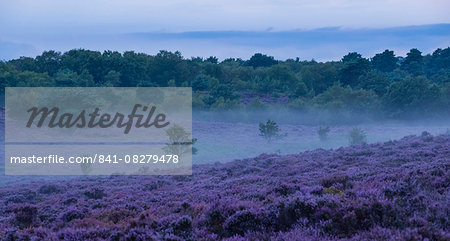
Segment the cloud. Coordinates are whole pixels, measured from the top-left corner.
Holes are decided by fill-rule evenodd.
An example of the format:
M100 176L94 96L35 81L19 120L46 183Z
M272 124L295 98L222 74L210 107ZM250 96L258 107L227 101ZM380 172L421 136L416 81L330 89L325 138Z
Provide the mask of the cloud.
M32 45L20 43L17 43L5 41L0 40L0 61L3 60L8 60L22 56L33 56L37 54L38 54L38 52Z
M445 48L450 46L450 24L436 24L430 25L384 28L367 28L353 29L337 27L332 27L307 30L273 31L195 31L174 33L160 32L142 32L121 34L75 35L71 34L61 35L57 38L53 37L28 39L29 43L34 45L40 50L51 50L65 51L75 48L83 48L102 51L107 50L125 51L130 50L152 54L156 54L159 50L180 51L186 57L203 57L216 56L222 59L231 57L247 59L256 52L260 52L274 56L278 59L299 58L305 60L315 59L320 60L339 60L342 56L351 51L356 51L367 57L371 57L376 53L381 52L386 49L394 50L397 55L404 55L412 48L418 48L427 54L438 48ZM0 58L8 59L12 57L18 57L19 52L3 54L0 50ZM30 56L36 52L28 47L20 50Z
M450 3L446 0L329 0L198 0L151 0L63 0L13 0L15 1L0 1L0 28L2 35L47 34L54 34L72 32L81 34L110 33L123 33L129 31L161 31L176 32L212 30L219 31L227 30L260 31L271 27L275 30L280 31L295 29L311 29L330 26L342 26L351 28L372 27L385 27L442 23L450 23L450 15L446 12L450 7Z

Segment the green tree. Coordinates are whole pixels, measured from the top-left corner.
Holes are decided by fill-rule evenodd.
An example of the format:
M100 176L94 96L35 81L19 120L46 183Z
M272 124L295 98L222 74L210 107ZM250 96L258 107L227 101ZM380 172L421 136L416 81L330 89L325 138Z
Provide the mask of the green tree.
M192 155L197 153L197 149L192 146L197 142L196 138L191 139L191 133L185 131L183 127L176 124L173 125L173 126L166 130L166 134L168 138L169 142L163 149L167 154L174 155L182 155L189 152L190 151L192 151Z
M313 63L313 64L302 67L300 73L301 78L306 85L307 85L309 89L313 90L315 94L319 94L324 92L336 82L339 80L339 74L336 68L336 64L332 63Z
M118 72L114 70L110 70L104 77L104 85L110 87L119 87L121 83L121 79L120 81L121 76L120 72Z
M202 74L200 74L196 76L194 80L193 79L191 84L193 91L204 91L208 89L209 85L209 78L211 78L212 77Z
M402 69L416 76L419 75L423 74L423 57L421 51L418 50L414 48L407 53L407 56L402 63L401 66Z
M344 65L340 71L340 79L343 85L349 85L350 87L354 87L358 85L359 83L358 81L361 75L365 74L369 69L369 61L361 56L361 55L355 52L353 52L346 55L342 58L342 62Z
M397 69L397 59L395 56L393 51L386 50L382 53L379 53L374 56L371 60L372 66L377 70L383 72L392 72L396 67Z
M377 95L381 97L382 96L386 93L391 81L387 75L387 74L382 72L376 71L370 71L359 77L359 83L357 87L366 90L370 90L374 91Z
M369 114L373 113L377 111L379 107L379 99L377 95L372 91L362 90L364 89L354 90L350 86L343 87L338 84L335 84L322 94L318 95L313 99L312 103L320 109L323 109L331 111L348 111L352 112L356 114Z
M435 85L431 84L424 76L420 76L418 77L408 77L404 80L391 84L383 100L384 104L391 116L396 117L404 116L406 114L415 114L424 115L429 114L438 109L441 100L439 88Z
M286 136L287 134L288 133L280 134L280 130L277 123L276 122L269 119L265 124L263 123L259 123L259 135L261 136L269 142L273 141L275 139L279 139Z
M273 56L268 56L264 54L259 53L255 53L246 63L246 65L251 66L254 68L261 67L269 67L278 63L279 62L275 60Z
M61 54L62 53L51 50L52 51L45 51L40 55L36 57L36 65L39 72L46 72L51 76L52 76L58 72L58 71L61 67Z

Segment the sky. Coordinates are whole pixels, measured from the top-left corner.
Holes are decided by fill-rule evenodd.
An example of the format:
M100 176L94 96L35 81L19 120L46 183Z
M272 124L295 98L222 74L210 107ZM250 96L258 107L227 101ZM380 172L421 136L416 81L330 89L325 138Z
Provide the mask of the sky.
M45 50L52 49L63 51L75 48L85 48L97 50L111 49L120 51L133 50L154 54L162 49L174 51L179 49L185 57L198 56L202 57L215 56L222 58L232 57L249 58L254 52L262 52L272 55L279 59L293 58L325 60L336 59L349 51L358 51L368 56L387 47L402 55L411 47L421 47L425 53L439 47L444 48L450 45L449 25L450 21L450 1L446 0L194 0L32 0L1 0L0 5L0 59L6 60L24 55L33 57ZM410 30L408 36L401 35L406 28Z

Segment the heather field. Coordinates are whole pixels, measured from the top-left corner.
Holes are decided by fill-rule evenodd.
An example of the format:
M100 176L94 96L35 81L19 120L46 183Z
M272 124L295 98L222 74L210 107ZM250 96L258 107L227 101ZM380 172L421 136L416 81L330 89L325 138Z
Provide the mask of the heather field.
M399 140L327 150L320 149L291 155L263 154L253 158L241 159L226 163L194 165L192 176L128 176L88 177L56 181L34 181L28 184L11 184L0 187L0 235L5 240L218 240L423 240L450 240L450 135L432 135L425 132L418 136L408 136Z
M145 1L139 0L65 0L0 0L0 241L414 241L450 241L450 13L450 0L285 0L279 1L233 0L222 1L190 0Z

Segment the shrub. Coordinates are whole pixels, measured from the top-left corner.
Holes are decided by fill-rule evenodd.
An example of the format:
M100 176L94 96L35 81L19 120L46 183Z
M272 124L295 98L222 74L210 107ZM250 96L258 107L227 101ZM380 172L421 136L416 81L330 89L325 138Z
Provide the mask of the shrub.
M14 210L15 218L14 216L15 223L20 229L31 226L36 220L37 216L37 209L35 206L27 205L23 205L16 207Z
M189 148L191 148L191 150L192 154L196 154L197 150L196 148L191 147L191 145L194 145L197 140L196 138L189 138L191 137L191 133L186 131L183 127L176 124L173 125L173 126L166 130L166 134L168 138L169 142L169 144L162 148L167 154L174 155L181 155L190 151Z
M330 130L331 129L327 126L328 127L319 127L317 131L318 134L321 141L326 141L328 138L328 134Z
M274 139L278 139L286 136L287 134L288 133L280 134L280 130L277 123L276 122L269 119L270 120L267 120L266 124L262 123L259 124L259 131L260 131L259 135L266 139L269 143L270 142Z
M220 202L216 202L206 211L205 216L206 220L205 223L208 229L212 232L221 235L223 234L223 225L227 218L233 214L235 210L232 207L228 206L228 204Z
M177 220L171 223L171 228L174 234L185 239L189 238L192 234L192 221L191 217L187 216L182 216Z
M362 129L355 127L350 131L349 136L351 146L352 145L362 144L366 143L366 136L365 132Z
M59 186L51 184L45 184L47 185L42 185L39 189L39 193L46 194L51 194L58 193L62 190L61 189Z
M278 220L279 218L279 229L284 230L289 228L301 218L311 218L314 213L317 207L315 200L304 197L300 197L286 202L281 202L279 209Z
M89 199L103 199L101 198L106 197L106 194L105 194L103 189L94 188L93 190L87 191L83 194Z
M78 210L78 209L73 208L71 209L62 214L61 219L62 221L66 222L66 223L76 219L80 219L84 218L84 213Z
M261 228L261 220L258 219L257 215L248 210L243 210L237 212L231 216L226 220L224 224L224 228L228 236L232 236L237 234L242 236L243 235L247 232L252 231L259 231Z
M326 177L321 180L321 185L326 188L330 188L336 185L336 184L340 185L343 189L350 188L353 186L351 182L350 183L350 178L346 175L334 175L330 177Z

